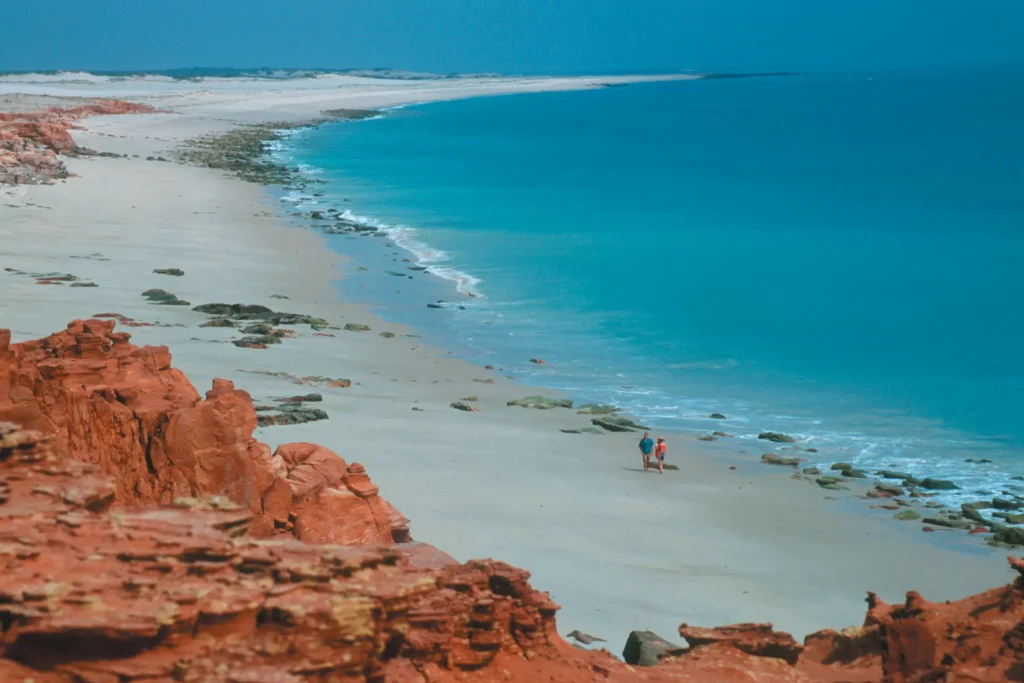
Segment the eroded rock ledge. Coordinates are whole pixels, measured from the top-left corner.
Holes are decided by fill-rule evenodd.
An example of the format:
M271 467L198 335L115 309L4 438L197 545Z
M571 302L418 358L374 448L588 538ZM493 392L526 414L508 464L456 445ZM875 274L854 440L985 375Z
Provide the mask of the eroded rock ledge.
M116 100L97 100L92 104L70 108L52 107L40 112L0 112L0 184L38 184L68 177L68 172L58 155L65 154L95 154L95 152L77 146L69 131L81 127L75 123L85 116L155 112L152 106Z
M1020 575L1012 584L952 603L933 604L911 591L903 605L887 605L871 595L863 627L814 633L801 644L767 624L741 624L712 629L682 624L678 631L689 647L666 651L654 667L631 668L602 651L583 651L567 645L556 633L556 604L529 585L527 572L490 560L458 564L433 547L408 542L408 522L380 497L363 469L314 444L288 444L274 452L252 437L256 416L248 394L219 379L204 399L171 364L166 347L136 347L110 322L88 319L42 340L11 345L9 331L0 330L0 680L42 683L365 681L383 683L441 683L499 681L590 681L671 683L906 683L930 681L1024 681L1024 561L1009 561Z

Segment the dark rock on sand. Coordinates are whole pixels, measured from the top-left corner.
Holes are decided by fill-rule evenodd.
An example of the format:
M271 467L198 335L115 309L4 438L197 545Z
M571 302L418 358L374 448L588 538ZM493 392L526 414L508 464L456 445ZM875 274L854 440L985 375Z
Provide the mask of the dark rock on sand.
M223 318L210 320L200 324L199 327L206 328L234 328L235 324L229 319Z
M347 323L344 327L345 330L350 331L357 331L359 332L370 331L371 328L367 325L355 323Z
M567 635L567 638L571 638L585 645L588 645L597 642L607 642L605 639L587 634L578 630L574 630Z
M154 269L153 273L157 274L173 276L182 276L185 274L184 271L178 268L169 268L167 269Z
M615 415L607 415L605 416L596 417L591 420L592 424L612 432L628 432L640 430L647 430L651 428L627 418Z
M970 530L976 527L974 523L968 520L962 519L955 519L944 516L925 517L922 521L926 524L948 528L964 530Z
M327 413L323 410L311 408L307 408L301 405L287 405L281 406L281 411L275 414L261 414L257 416L257 421L259 426L263 427L275 425L291 425L300 424L308 422L329 419Z
M796 466L803 460L796 457L788 457L780 455L776 453L764 453L761 457L762 462L773 465Z
M75 288L87 288L98 287L99 285L93 282L74 282L70 284L70 287Z
M253 335L251 336L246 336L241 339L231 341L234 345L241 348L264 349L269 345L281 344L280 337L272 335Z
M702 435L697 437L697 440L708 442L714 441L718 438L712 435Z
M518 406L526 408L542 409L543 410L557 408L573 408L573 401L568 399L557 399L539 396L530 396L520 399L508 400L507 406Z
M584 428L572 429L560 429L559 431L569 434L579 434L584 433L591 434L595 434L599 435L604 434L604 431L595 427L582 427Z
M958 490L960 487L951 481L932 478L926 478L921 481L919 485L923 488L931 490Z
M843 490L846 488L840 482L840 478L829 476L817 478L815 481L820 487L830 490Z
M628 664L636 666L655 666L661 657L671 651L683 649L678 646L664 639L650 631L631 631L628 637L622 654L624 661Z
M322 395L318 393L310 393L310 394L279 398L274 400L280 403L293 404L300 404L306 402L321 402L323 399Z
M465 402L461 401L455 401L450 404L451 408L467 412L477 412L479 409Z
M298 325L303 324L323 326L330 325L326 320L308 315L283 312L276 312L265 306L257 305L212 303L193 307L194 311L238 321L258 321L273 325Z
M710 416L711 419L727 419L726 416L720 413L712 413Z
M894 519L901 521L915 521L921 519L921 515L917 512L911 509L907 509L899 512L894 515Z
M809 467L802 470L803 474L808 475L821 475L821 470L816 467Z
M898 486L879 483L875 485L875 490L879 491L879 492L893 496L902 496L907 494L904 489Z
M987 526L990 522L984 517L980 513L977 508L969 504L961 504L961 513L963 517L976 523Z
M142 296L146 298L153 303L163 305L190 305L190 302L179 299L177 296L162 289L151 289L142 293Z
M850 469L846 469L841 471L841 476L848 478L859 478L857 479L867 478L867 475L863 471L852 468Z
M766 440L777 443L795 443L795 439L792 437L781 433L771 432L763 432L758 435L758 439Z
M383 338L394 338L395 336L396 335L392 332L386 331L378 333L380 334L378 335Z
M908 473L891 470L881 470L876 472L876 476L888 479L892 479L907 480L913 477Z

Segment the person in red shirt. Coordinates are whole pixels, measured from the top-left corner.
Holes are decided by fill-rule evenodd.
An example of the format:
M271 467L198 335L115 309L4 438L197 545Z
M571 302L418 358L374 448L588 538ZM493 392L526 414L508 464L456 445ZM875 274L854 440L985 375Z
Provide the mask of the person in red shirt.
M667 454L667 446L664 437L659 436L656 444L654 453L657 460L659 474L663 474L663 466L664 460Z

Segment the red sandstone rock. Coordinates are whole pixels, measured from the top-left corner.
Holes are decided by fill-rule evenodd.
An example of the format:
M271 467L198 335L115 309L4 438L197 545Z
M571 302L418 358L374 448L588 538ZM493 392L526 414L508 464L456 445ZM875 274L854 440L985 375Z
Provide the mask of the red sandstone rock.
M257 418L250 396L226 380L216 380L203 400L180 371L173 369L167 347L135 347L127 333L114 332L114 320L73 321L66 331L24 344L10 344L10 331L0 329L0 418L51 437L55 454L94 464L117 479L116 503L126 508L170 503L177 498L220 494L254 512L252 533L263 537L287 532L309 542L351 544L408 540L408 521L383 500L360 464L348 464L329 449L311 444L285 444L272 454L268 446L252 438Z
M42 112L0 112L0 184L38 183L68 177L68 172L56 155L80 151L68 130L83 128L73 123L84 116L155 112L151 106L115 100L98 100L93 104L71 108L52 107Z
M249 395L218 379L203 400L171 362L166 347L135 347L110 321L89 320L42 340L11 345L9 331L0 330L0 420L19 420L32 431L0 423L0 680L44 683L352 681L400 683L482 683L486 681L602 681L613 683L891 683L1024 681L1024 560L1009 560L1020 576L1011 585L950 603L930 603L912 591L903 605L888 605L870 593L863 627L814 633L802 645L767 624L740 624L716 628L679 627L690 646L649 668L629 668L605 652L583 652L566 644L555 632L555 603L528 585L528 573L491 560L461 564L433 548L407 541L408 520L380 498L363 467L314 444L286 444L275 452L252 438L255 415Z

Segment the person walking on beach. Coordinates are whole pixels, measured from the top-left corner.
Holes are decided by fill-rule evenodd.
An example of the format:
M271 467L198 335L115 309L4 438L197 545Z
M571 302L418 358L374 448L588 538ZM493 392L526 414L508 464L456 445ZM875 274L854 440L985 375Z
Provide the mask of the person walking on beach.
M654 454L657 460L659 474L663 474L663 466L664 460L667 454L667 446L664 437L659 436L655 447Z
M648 472L649 460L654 448L654 442L646 431L639 443L639 447L642 457L644 472Z

